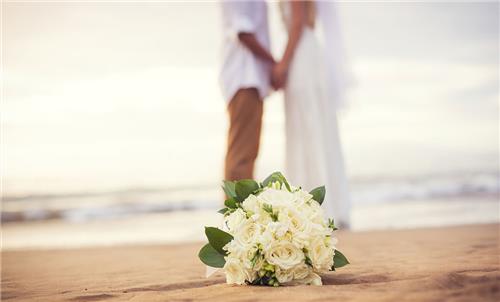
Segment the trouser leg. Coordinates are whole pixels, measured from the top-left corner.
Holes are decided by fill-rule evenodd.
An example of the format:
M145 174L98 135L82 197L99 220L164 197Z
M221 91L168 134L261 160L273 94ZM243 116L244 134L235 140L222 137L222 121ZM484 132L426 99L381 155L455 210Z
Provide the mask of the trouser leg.
M260 99L257 89L252 88L240 89L235 95L228 105L228 110L230 123L229 128L227 146L227 151L225 161L225 179L230 180L249 179L253 178L254 164L258 154L262 121L263 109L263 103Z

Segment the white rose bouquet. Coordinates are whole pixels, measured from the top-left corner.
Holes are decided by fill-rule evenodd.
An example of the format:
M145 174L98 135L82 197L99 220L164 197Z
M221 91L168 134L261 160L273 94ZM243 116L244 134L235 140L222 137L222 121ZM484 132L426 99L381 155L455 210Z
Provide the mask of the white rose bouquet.
M345 256L334 247L337 241L332 235L336 228L332 219L326 220L321 205L325 196L325 186L316 188L310 192L291 186L280 172L274 172L260 184L252 180L224 181L223 189L229 198L225 202L225 207L218 212L224 215L224 230L213 227L206 227L205 232L209 242L199 252L200 261L211 267L223 268L228 284L243 284L277 286L285 284L301 284L322 285L320 274L339 268L349 263Z

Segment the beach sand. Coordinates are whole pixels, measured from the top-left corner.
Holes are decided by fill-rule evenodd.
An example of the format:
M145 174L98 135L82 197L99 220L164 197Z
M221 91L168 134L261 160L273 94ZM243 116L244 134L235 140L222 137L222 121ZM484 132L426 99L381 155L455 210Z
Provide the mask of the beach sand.
M142 246L126 246L48 250L12 250L2 252L2 300L13 301L200 301L366 301L500 301L500 269L499 224L404 230L353 232L338 232L339 248L349 257L351 264L334 272L323 275L323 287L302 286L273 288L227 285L222 275L218 274L208 279L204 278L205 268L198 260L197 253L202 243L189 243L174 245Z

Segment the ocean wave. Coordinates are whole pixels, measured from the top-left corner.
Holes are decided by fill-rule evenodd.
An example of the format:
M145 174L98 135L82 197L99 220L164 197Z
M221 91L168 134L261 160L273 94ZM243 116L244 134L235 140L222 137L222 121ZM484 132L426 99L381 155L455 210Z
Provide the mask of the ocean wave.
M108 192L68 194L60 195L52 194L3 197L2 222L29 221L56 219L61 219L73 222L82 222L92 220L121 218L141 214L180 211L190 211L208 209L217 209L222 206L222 195L217 185L206 185L202 187L190 187L163 189L139 189ZM497 172L488 173L459 173L451 175L438 175L416 178L391 178L359 179L351 181L350 189L353 203L357 205L391 202L409 202L417 200L441 199L454 197L475 196L498 196L500 192L500 178Z
M488 173L459 173L452 175L436 175L432 176L406 179L385 179L351 182L351 191L353 203L369 203L420 200L425 199L444 198L484 194L496 195L500 193L500 175L496 172L490 172Z

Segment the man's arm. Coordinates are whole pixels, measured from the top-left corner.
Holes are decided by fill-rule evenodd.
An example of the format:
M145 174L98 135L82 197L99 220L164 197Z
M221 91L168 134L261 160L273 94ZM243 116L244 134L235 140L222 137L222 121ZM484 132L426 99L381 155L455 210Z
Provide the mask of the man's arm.
M238 38L254 55L267 62L274 64L275 62L274 58L272 56L269 51L264 48L256 38L254 34L253 33L239 32L238 34Z

